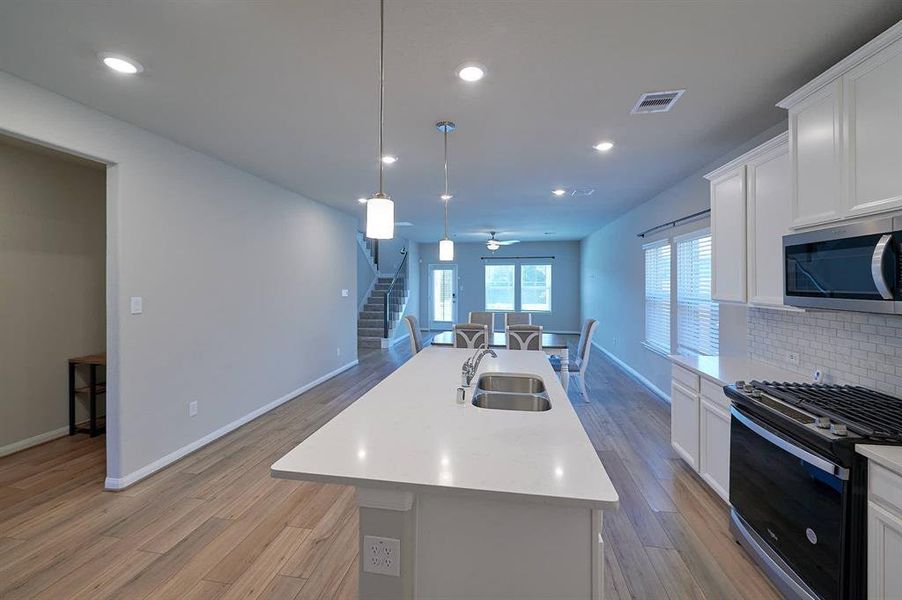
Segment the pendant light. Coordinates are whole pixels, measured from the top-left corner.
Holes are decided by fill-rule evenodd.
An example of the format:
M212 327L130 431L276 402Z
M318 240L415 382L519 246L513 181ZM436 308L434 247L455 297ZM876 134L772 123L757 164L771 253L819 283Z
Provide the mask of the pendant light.
M439 260L443 262L454 261L454 242L448 237L448 204L452 196L449 192L448 181L448 133L454 131L456 127L454 123L449 121L439 121L436 125L437 130L443 133L444 143L444 179L445 181L444 192L441 197L444 207L444 237L439 243Z
M384 164L383 155L384 103L384 0L380 0L380 49L379 53L380 77L379 108L379 191L366 201L366 237L373 239L392 239L394 235L394 202L383 192L383 170Z

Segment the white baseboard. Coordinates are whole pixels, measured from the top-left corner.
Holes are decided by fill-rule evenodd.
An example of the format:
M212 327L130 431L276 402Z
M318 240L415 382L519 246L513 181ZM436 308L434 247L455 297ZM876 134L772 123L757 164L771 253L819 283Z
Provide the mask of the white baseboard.
M622 369L657 396L669 403L670 401L670 396L662 391L649 380L612 353L593 341L591 344L597 348Z
M6 456L49 441L68 435L69 431L69 426L64 427L53 430L22 440L0 447L0 457Z
M381 338L382 342L382 348L385 349L393 346L405 340L409 339L410 335L409 330L408 332L396 338Z
M114 491L121 490L134 484L185 456L234 430L320 384L357 365L359 361L355 359L333 371L301 387L294 390L271 402L233 421L195 441L135 471L119 478L107 477L105 481L105 489Z

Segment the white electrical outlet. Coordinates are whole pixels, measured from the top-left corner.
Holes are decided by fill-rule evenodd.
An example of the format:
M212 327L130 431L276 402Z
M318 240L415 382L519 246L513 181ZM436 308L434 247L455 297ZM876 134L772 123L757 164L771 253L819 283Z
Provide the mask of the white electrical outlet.
M399 577L400 573L400 539L371 536L364 536L364 561L363 568L364 572Z
M800 366L800 357L798 352L794 351L787 351L785 355L785 360L790 364L797 367Z
M188 413L189 417L192 417L197 415L198 411L198 403L197 401L193 401L188 403Z
M134 315L143 314L143 297L130 297L130 313Z

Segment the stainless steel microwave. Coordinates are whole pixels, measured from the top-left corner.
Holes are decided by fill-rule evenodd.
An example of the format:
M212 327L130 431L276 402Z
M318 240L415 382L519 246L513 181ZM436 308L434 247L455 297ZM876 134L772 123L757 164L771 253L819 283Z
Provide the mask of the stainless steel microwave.
M794 306L879 313L902 314L902 216L837 226L815 231L787 235L783 237L784 281L784 304Z

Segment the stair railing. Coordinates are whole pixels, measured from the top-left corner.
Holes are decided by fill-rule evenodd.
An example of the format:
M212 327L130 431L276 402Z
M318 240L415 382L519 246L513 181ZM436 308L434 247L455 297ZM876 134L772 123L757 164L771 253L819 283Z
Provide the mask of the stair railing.
M383 328L383 337L388 339L391 320L391 307L395 298L399 299L398 304L400 304L400 296L405 292L403 284L399 285L399 281L404 281L406 274L405 268L407 267L409 253L405 251L401 262L397 271L384 295Z

